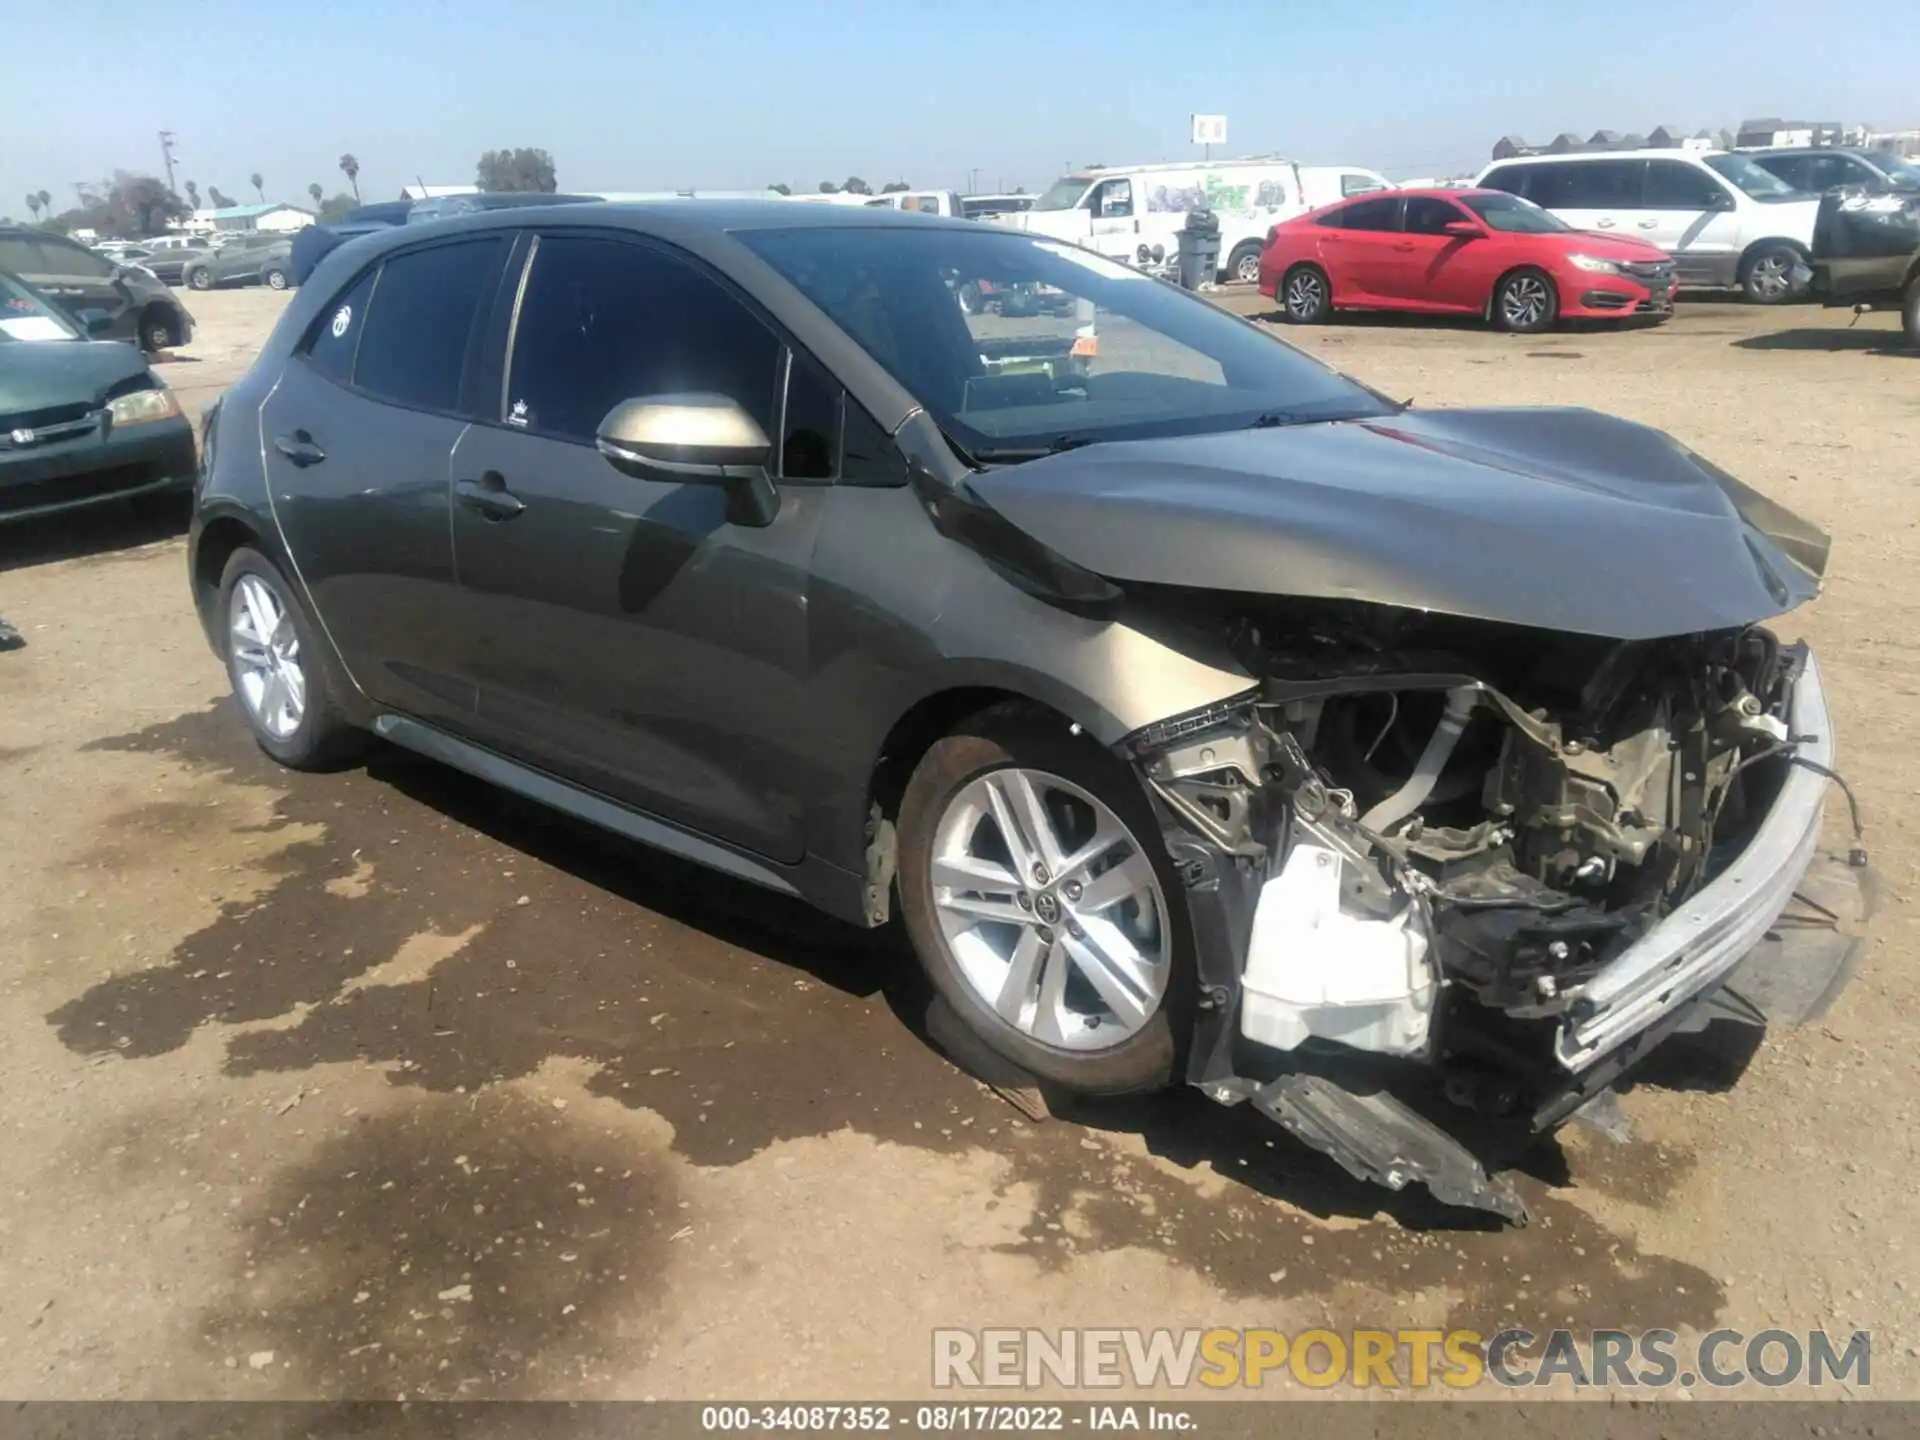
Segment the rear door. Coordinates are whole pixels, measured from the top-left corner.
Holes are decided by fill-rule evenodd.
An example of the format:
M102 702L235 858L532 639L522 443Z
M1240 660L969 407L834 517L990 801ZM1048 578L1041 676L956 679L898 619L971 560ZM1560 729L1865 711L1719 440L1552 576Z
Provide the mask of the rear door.
M481 317L488 312L509 245L508 235L492 233L406 249L365 271L323 308L262 409L262 444L275 515L319 614L361 688L383 705L465 731L473 715L470 682L456 673L458 600L449 522L449 458L467 423Z
M1550 210L1574 228L1608 234L1639 233L1638 223L1643 217L1643 195L1644 159L1622 159L1563 160L1530 168L1526 197Z
M734 288L681 252L629 234L571 231L538 235L512 320L511 350L490 416L467 431L454 452L453 538L465 608L460 662L477 695L481 739L491 748L703 833L784 861L804 851L802 799L812 774L801 753L808 702L809 566L821 515L832 489L845 403L838 386L798 354ZM767 526L731 524L720 486L624 475L598 454L594 438L604 415L622 400L677 391L715 391L739 402L783 451L779 512Z
M1335 304L1364 304L1393 299L1395 282L1393 273L1406 259L1395 247L1400 240L1401 196L1384 195L1355 202L1334 213L1322 242L1322 254L1328 257Z
M1741 243L1741 225L1733 194L1719 179L1700 167L1681 160L1656 158L1647 161L1643 221L1630 233L1656 244L1675 257L1677 281L1683 284L1728 284L1736 271Z

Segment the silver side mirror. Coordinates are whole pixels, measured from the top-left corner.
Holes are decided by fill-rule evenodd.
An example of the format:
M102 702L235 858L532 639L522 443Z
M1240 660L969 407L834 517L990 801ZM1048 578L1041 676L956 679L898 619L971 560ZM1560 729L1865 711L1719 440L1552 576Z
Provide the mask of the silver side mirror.
M732 398L712 393L693 392L633 398L619 403L606 416L595 435L598 450L615 469L639 479L720 485L728 491L728 519L735 524L765 526L778 514L778 495L767 469L773 448L761 425Z

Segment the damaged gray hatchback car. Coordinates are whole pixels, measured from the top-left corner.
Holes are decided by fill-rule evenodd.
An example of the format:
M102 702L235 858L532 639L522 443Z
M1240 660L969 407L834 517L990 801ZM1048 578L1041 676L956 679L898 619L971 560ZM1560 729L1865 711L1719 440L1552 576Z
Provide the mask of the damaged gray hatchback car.
M1545 1130L1594 1102L1667 1034L1720 1015L1754 1023L1816 1009L1844 977L1854 875L1817 852L1835 745L1818 664L1762 626L1817 593L1827 538L1659 432L1578 409L1411 410L1196 298L1075 247L971 224L823 206L684 204L511 210L368 237L329 254L287 310L254 367L208 418L190 557L193 597L260 745L288 766L325 766L369 733L868 927L900 915L937 1001L933 1033L976 1069L1074 1094L1115 1094L1189 1082L1220 1103L1247 1101L1358 1175L1523 1219L1524 1208L1445 1119L1474 1109ZM962 292L1009 298L968 314Z

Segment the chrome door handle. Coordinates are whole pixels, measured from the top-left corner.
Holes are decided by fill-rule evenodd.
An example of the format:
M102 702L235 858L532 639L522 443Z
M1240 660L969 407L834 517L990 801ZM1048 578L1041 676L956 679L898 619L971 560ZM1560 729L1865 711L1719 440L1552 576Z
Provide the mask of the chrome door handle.
M508 520L516 517L526 510L525 503L506 488L503 478L496 472L488 471L478 480L463 480L456 482L454 489L457 502L495 520Z
M278 436L274 442L275 448L297 467L304 468L320 463L326 459L326 453L305 430L295 430L291 436Z

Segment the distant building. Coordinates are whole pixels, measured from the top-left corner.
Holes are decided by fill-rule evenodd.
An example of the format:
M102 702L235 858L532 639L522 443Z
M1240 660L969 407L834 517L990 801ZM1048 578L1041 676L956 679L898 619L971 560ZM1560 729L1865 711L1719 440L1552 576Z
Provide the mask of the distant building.
M1532 155L1582 153L1613 150L1672 149L1693 151L1734 148L1734 136L1723 130L1718 136L1704 128L1689 135L1678 125L1659 125L1644 134L1606 129L1597 130L1584 140L1575 132L1563 132L1547 144L1532 144L1517 134L1504 135L1493 146L1492 159L1496 161ZM1750 122L1756 124L1767 124L1779 122Z
M195 210L178 228L189 233L198 234L233 231L260 231L286 233L301 229L314 223L317 217L310 210L284 203L264 203Z
M1865 127L1832 121L1785 120L1773 117L1742 120L1736 135L1736 145L1741 148L1801 147L1823 145L1845 145L1862 143L1867 133Z

